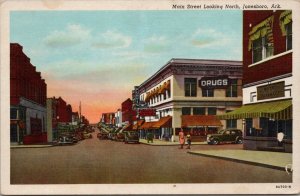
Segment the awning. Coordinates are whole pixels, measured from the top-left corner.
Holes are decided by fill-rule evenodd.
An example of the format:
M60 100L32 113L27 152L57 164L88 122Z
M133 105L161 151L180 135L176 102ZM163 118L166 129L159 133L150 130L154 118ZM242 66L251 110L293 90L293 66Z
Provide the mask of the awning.
M156 122L146 122L139 128L141 129L148 130L146 129L151 129L153 124Z
M283 36L286 36L287 34L285 25L286 25L291 22L292 22L292 10L287 10L283 12L280 15L279 19L279 23L282 33Z
M270 16L270 17L261 22L252 28L250 32L249 33L249 43L248 48L249 52L252 48L252 45L253 41L262 37L267 36L269 43L273 43L273 31L272 33L273 26L274 16Z
M151 128L154 129L158 129L162 127L172 127L172 118L171 116L168 116L160 118L160 120L155 122L152 126Z
M132 129L135 130L141 129L141 127L144 122L144 120L138 120L136 124L133 125Z
M280 101L277 101L261 103L253 104L249 105L245 105L231 112L227 113L223 115L218 115L219 120L220 119L236 119L255 118L264 117L279 120L283 120L292 119L292 100L284 100Z
M222 124L220 120L214 115L182 115L182 127L193 127L214 126L218 127L223 125Z

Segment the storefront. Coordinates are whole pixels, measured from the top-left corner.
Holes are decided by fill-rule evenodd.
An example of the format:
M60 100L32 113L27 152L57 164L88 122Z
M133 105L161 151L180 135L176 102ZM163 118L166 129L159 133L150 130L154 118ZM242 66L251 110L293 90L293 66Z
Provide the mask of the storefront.
M283 100L268 102L245 105L238 109L232 112L228 113L224 115L220 115L219 118L224 119L243 119L244 125L244 149L255 150L263 150L292 152L292 102L291 98L286 100ZM278 134L282 132L284 136L282 142L278 141Z
M206 141L206 137L208 134L212 134L217 133L218 130L223 126L220 120L214 115L183 115L182 118L182 127L185 134L185 135L189 132L192 137L193 141ZM178 135L179 129L176 130L176 135Z

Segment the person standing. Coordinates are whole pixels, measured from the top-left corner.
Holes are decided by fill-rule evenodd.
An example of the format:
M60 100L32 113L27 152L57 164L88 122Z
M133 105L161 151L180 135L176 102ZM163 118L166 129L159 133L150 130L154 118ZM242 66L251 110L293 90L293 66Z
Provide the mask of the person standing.
M187 145L188 143L187 149L190 149L191 145L191 136L189 132L187 135Z
M185 138L184 133L182 127L179 133L179 138L180 148L178 149L183 149L183 147L185 143Z

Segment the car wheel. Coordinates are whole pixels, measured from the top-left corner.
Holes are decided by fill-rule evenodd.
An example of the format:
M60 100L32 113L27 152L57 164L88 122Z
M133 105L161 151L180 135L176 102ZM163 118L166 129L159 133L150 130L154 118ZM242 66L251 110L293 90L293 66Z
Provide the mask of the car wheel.
M238 144L242 144L243 142L242 138L238 138L236 142Z
M215 139L213 139L212 142L212 144L217 145L219 144L219 140Z

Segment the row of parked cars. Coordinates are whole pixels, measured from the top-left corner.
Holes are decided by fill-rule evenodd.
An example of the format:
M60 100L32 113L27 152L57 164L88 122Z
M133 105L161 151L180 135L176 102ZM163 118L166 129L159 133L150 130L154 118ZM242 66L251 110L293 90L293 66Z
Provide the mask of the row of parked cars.
M87 126L86 127L76 130L67 132L63 132L59 133L58 139L57 142L58 145L69 145L77 143L82 140L86 139L90 139L92 138L92 134L91 133L95 131L93 127Z
M97 136L100 140L105 139L109 139L115 141L125 142L126 144L129 143L139 143L139 134L137 131L125 130L125 127L120 128L110 127L103 125L102 125L98 128L100 129L100 133L97 134Z

